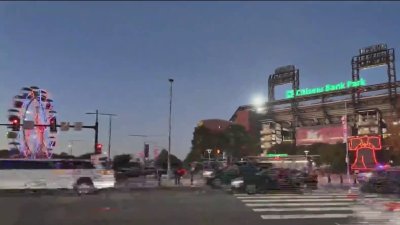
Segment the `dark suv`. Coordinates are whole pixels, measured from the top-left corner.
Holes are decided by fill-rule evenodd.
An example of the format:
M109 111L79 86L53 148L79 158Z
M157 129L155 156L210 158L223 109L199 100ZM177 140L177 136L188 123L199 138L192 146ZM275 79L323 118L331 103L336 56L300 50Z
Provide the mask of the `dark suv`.
M361 191L365 192L380 193L389 193L400 194L400 169L398 168L389 168L391 169L383 170L378 170L373 172L370 178L367 182L363 183L361 187Z

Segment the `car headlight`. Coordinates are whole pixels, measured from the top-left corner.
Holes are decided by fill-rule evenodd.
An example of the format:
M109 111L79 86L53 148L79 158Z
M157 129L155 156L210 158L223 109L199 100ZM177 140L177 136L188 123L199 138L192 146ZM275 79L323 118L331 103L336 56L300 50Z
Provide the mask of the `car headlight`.
M242 185L243 184L243 180L241 179L237 179L239 180L234 180L231 182L231 186L233 186L237 187Z
M372 173L367 173L366 172L365 177L370 178L372 175Z
M211 176L213 173L213 171L204 171L203 174L205 176Z

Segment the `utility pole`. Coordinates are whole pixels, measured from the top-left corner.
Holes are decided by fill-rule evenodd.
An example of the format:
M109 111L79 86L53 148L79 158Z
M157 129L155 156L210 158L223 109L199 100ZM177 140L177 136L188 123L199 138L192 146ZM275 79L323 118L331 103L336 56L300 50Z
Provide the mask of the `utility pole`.
M171 148L171 127L172 103L172 85L174 81L174 80L170 78L169 80L170 84L170 95L169 112L169 129L168 146L168 150L167 167L167 173L169 178L171 178L171 164L170 160Z

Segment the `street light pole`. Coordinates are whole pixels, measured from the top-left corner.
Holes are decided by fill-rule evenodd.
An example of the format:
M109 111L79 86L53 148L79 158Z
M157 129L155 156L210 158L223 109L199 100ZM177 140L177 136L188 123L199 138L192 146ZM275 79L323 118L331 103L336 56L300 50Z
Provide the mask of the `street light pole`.
M111 161L111 144L112 128L112 116L117 116L114 114L108 114L109 118L109 135L108 150L108 160Z
M345 101L345 114L346 112L344 124L345 125L344 130L345 128L344 137L345 135L346 152L346 159L347 175L348 181L350 184L350 175L349 158L348 139L347 141L348 137L348 133L347 128L348 128L347 123L347 117L348 113L347 108L347 101Z
M171 164L170 160L171 148L171 127L172 103L172 85L174 81L174 80L170 78L169 80L170 84L170 94L169 111L169 129L168 146L168 150L167 167L167 172L169 179L171 176Z

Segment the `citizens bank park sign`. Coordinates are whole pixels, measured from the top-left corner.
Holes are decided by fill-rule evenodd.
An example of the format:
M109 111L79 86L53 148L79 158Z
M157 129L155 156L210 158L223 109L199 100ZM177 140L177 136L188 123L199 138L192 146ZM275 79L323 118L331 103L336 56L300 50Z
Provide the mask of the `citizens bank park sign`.
M285 94L286 98L288 99L293 98L299 96L303 96L322 93L341 90L360 87L366 85L366 83L365 79L361 78L360 80L356 81L352 81L350 80L345 82L341 82L336 84L326 84L325 86L313 88L308 88L296 90L287 90Z

